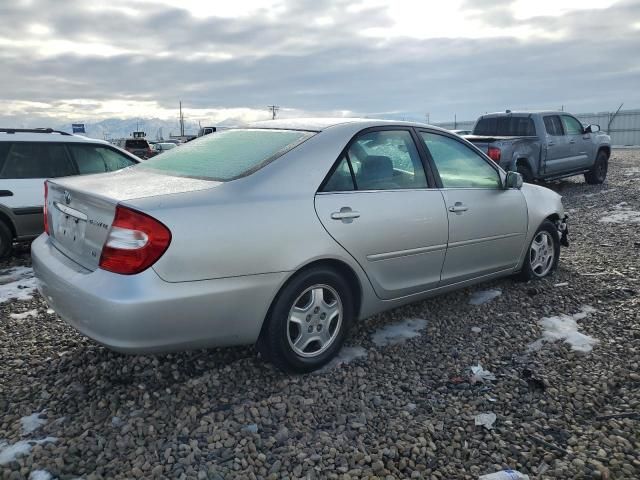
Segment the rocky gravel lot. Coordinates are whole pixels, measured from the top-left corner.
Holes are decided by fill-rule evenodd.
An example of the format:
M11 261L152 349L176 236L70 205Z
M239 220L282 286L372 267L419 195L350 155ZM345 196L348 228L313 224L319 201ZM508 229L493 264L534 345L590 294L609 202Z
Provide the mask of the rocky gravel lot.
M312 375L288 376L263 363L251 347L156 356L120 356L82 337L56 317L36 293L31 300L10 300L0 304L0 478L195 478L199 479L246 478L396 478L477 479L480 475L511 467L536 478L639 479L640 467L640 150L616 150L612 156L609 179L603 186L587 186L580 177L550 185L562 194L571 218L571 247L562 251L560 271L545 281L525 283L504 279L405 307L369 319L352 331L344 357L352 360ZM381 328L409 319L427 320L408 322L417 336L383 346ZM0 265L0 290L15 267L30 265L27 247L10 261ZM490 429L474 423L478 413L495 413L495 422ZM470 367L480 365L496 378L472 378ZM580 334L548 330L554 326L577 326ZM492 299L472 297L491 289Z

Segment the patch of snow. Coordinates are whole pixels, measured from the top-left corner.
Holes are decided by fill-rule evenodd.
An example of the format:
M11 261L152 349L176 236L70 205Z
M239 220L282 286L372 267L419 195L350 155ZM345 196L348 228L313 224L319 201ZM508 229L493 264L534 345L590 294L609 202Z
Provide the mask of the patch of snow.
M420 331L426 328L427 324L427 321L423 319L407 319L398 323L387 325L373 334L372 337L372 341L378 346L394 345L402 342L406 340L420 335Z
M496 380L495 375L491 372L484 369L479 363L478 365L470 367L472 374L470 378L471 382L472 383Z
M481 330L483 330L479 327L472 327L471 330L473 333L481 333Z
M613 207L614 209L608 212L605 216L600 219L600 222L605 223L618 223L622 224L631 223L640 223L640 211L633 210L629 207L627 202L621 202Z
M31 472L29 476L29 480L52 480L53 476L48 472L44 470L36 470Z
M45 412L37 412L28 416L22 417L20 420L23 434L26 435L31 433L39 428L43 425L47 423L47 420L39 417Z
M495 413L490 412L488 413L482 413L475 416L475 426L482 426L489 430L492 429L497 417Z
M545 343L562 340L570 345L573 351L590 352L598 340L587 335L583 334L578 331L579 327L577 321L585 318L590 314L596 311L593 307L588 306L584 306L581 311L572 315L563 315L542 318L538 323L542 326L543 330L542 337L528 346L528 351L536 351L542 348Z
M38 313L38 309L33 309L20 313L11 313L10 316L13 319L19 320L23 320L27 318L28 317L37 317Z
M330 370L336 368L341 365L350 363L352 361L358 358L362 358L367 356L367 351L362 347L358 346L354 347L347 346L342 348L339 352L333 359L320 369L315 372L318 373L325 373Z
M597 192L588 194L583 194L582 197L587 198L589 198L606 193L611 191L614 189L604 189Z
M30 300L36 289L36 280L32 269L27 267L15 267L0 271L0 304L12 299L25 300Z
M554 287L561 287L568 286L569 284L569 282L562 282L554 284Z
M474 292L471 296L469 303L472 305L478 305L486 303L501 295L502 291L499 289L491 289L489 290L483 290Z
M57 441L57 438L53 437L47 437L40 440L22 440L12 444L0 441L0 466L14 461L19 455L27 455L35 444L40 444L49 443Z

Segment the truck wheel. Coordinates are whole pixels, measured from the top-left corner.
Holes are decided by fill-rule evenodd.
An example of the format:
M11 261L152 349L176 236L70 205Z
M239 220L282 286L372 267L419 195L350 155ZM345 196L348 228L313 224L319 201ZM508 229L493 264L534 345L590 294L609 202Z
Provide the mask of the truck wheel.
M608 169L608 155L604 150L599 151L595 161L594 165L590 171L584 175L585 177L585 181L589 184L601 184L605 181Z
M560 249L560 241L558 231L555 225L550 220L544 220L537 230L527 250L522 269L519 276L523 280L540 279L552 274L557 267L559 261Z
M520 165L517 165L517 172L520 173L523 178L523 181L527 183L533 183L534 179L531 169L526 165L522 164L518 164Z
M13 236L11 231L9 227L0 219L0 259L6 258L10 255L12 248Z

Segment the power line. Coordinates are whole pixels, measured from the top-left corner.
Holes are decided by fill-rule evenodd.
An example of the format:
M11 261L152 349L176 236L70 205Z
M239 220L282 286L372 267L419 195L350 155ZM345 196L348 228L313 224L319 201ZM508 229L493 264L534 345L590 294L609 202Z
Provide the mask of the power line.
M266 108L270 111L271 111L272 116L272 120L274 120L276 117L277 112L281 109L280 108L278 105L270 105Z

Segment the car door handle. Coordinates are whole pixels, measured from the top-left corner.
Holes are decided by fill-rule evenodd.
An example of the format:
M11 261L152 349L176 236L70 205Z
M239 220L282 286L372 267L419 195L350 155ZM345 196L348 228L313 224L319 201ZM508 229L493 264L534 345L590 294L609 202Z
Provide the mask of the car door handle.
M341 207L340 211L331 213L331 218L335 220L341 220L349 224L353 219L360 217L360 212L354 211L349 207Z
M9 190L0 190L0 197L6 197L13 196L13 192Z
M467 206L460 202L456 202L454 205L449 207L449 211L455 213L460 214L468 210L468 206Z
M548 142L547 145L548 146L550 147L555 145L555 143L553 142Z
M573 139L568 142L571 144L575 144L576 143L575 139Z

